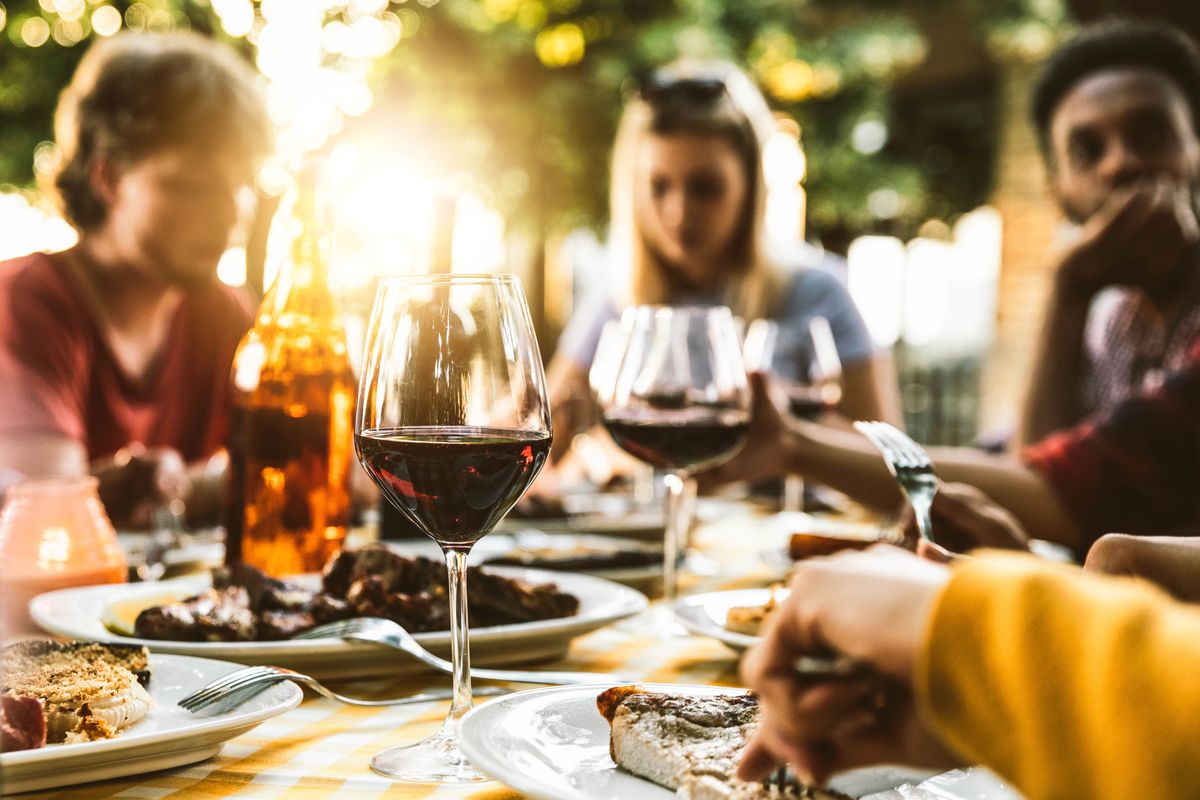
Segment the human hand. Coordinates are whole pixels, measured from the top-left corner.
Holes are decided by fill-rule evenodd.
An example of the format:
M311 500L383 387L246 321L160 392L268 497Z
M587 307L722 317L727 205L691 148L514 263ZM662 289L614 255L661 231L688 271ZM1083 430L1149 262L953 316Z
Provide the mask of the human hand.
M765 372L752 372L749 376L751 395L751 420L746 440L742 448L728 461L718 466L694 475L701 492L735 481L753 482L780 476L789 459L788 452L798 435L787 414L787 398L779 384Z
M989 548L1029 550L1029 536L1019 521L1006 509L998 505L980 490L970 485L958 483L945 483L940 485L931 508L934 538L945 550L961 553L978 548ZM909 508L905 513L904 534L906 542L918 542L919 535L914 514ZM921 554L933 560L944 560L935 549L927 547Z
M99 494L114 525L119 528L146 529L153 527L154 511L175 501L186 501L190 495L191 485L187 468L180 454L172 448L149 448L136 443L118 451L113 456L93 464L91 473L99 479Z
M1200 536L1140 536L1113 533L1100 537L1087 552L1084 571L1112 575L1135 576L1154 582L1177 599L1189 603L1200 602L1200 587L1196 578L1200 575Z
M1111 285L1127 285L1153 292L1171 283L1183 255L1200 241L1200 228L1190 187L1183 183L1164 178L1129 185L1113 192L1101 207L1082 224L1079 237L1059 254L1056 274L1060 290L1088 299L1102 288Z
M820 784L832 773L857 766L885 762L944 767L959 761L916 714L911 691L913 669L935 599L950 575L947 568L894 547L876 546L865 552L848 553L798 564L790 586L791 590L764 633L763 641L748 652L741 667L744 683L760 695L762 714L758 729L747 746L738 774L745 780L758 780L783 760L790 763L808 780ZM816 682L797 673L791 666L799 655L833 651L870 667L874 676Z

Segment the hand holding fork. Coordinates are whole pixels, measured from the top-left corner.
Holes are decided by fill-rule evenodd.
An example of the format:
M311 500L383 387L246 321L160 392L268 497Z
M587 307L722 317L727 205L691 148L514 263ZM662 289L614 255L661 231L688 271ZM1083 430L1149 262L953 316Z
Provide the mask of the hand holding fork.
M886 422L855 421L854 425L881 453L889 470L896 479L913 510L920 535L925 540L936 544L932 530L931 507L938 488L938 480L934 472L932 461L924 449L908 436Z

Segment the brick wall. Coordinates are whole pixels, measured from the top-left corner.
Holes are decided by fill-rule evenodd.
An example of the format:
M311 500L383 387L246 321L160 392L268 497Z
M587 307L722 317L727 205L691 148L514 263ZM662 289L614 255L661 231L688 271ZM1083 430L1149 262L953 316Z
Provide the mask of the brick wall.
M980 422L983 430L1016 420L1033 354L1048 286L1047 257L1059 215L1047 191L1046 175L1034 130L1028 118L1028 100L1036 68L1031 64L1010 62L1001 66L1001 108L1003 125L999 139L996 186L992 202L1002 215L1003 231L996 339L984 370Z

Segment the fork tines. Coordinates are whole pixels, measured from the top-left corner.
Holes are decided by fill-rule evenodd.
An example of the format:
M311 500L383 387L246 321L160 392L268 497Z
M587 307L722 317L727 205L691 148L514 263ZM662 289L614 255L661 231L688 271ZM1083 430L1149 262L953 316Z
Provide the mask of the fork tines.
M853 426L870 439L884 454L887 461L899 468L922 469L932 466L932 461L924 449L908 436L888 423L879 421L856 421Z
M778 789L781 793L791 788L798 789L805 788L789 764L781 764L766 777L761 782L764 788L771 789Z
M257 666L234 671L212 682L178 701L177 706L193 712L214 704L246 688L260 683L286 680L288 676L276 668L263 666Z

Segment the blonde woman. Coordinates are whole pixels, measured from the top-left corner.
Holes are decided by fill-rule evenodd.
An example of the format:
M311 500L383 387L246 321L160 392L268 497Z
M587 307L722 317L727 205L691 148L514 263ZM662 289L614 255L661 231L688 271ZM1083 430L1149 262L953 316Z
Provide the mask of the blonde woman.
M588 398L587 376L605 321L616 318L621 307L638 304L724 304L745 321L762 317L777 320L780 329L777 358L781 378L798 379L808 374L808 321L819 315L829 321L843 368L843 395L839 410L846 418L899 419L889 357L876 352L861 317L838 276L840 261L800 242L785 243L789 258L774 256L766 240L763 144L778 127L761 93L741 70L725 62L679 62L653 73L624 111L614 149L610 192L611 216L609 259L614 273L610 293L588 298L569 323L550 366L550 389L555 408L555 441L560 453L586 419L578 412Z

